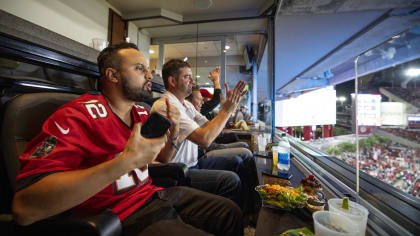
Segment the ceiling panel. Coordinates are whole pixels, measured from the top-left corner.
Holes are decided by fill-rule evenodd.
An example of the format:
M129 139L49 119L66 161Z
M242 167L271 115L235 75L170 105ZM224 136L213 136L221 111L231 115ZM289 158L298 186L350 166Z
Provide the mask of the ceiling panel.
M203 57L221 56L221 41L206 41L204 42L199 42L198 45L195 42L187 43L165 44L165 57L171 58L175 58L194 57L198 56ZM226 55L231 56L237 55L242 56L245 45L251 46L256 50L260 42L264 37L261 35L239 35L234 37L230 37L226 42L226 45L230 45L230 49L226 50ZM156 52L150 55L152 59L156 59L159 53L157 44L150 47Z
M143 11L156 9L161 8L186 16L193 15L203 15L223 13L229 13L237 11L243 11L247 10L254 9L258 10L264 5L265 1L257 0L212 0L213 3L211 7L207 9L199 9L193 6L193 0L178 0L174 1L162 0L140 0L142 1L134 0L107 0L111 5L115 7L119 10L124 14Z
M133 23L139 28L151 27L163 25L175 25L179 24L169 19L159 18L153 18L155 19L150 19L136 20L130 21Z
M266 32L267 19L253 19L251 20L242 20L219 22L203 23L198 25L198 32L197 29L197 25L195 24L178 25L174 26L160 27L141 29L152 38L164 38L181 36L193 38L197 36L197 31L199 36L213 35L218 34L218 35L229 34L237 34L245 32Z

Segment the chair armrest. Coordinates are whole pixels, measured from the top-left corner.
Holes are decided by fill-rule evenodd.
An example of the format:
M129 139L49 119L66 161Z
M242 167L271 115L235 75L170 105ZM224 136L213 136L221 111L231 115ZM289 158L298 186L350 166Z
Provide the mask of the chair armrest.
M98 213L88 213L81 211L74 210L62 215L37 222L32 225L25 227L17 226L20 233L19 235L30 233L38 233L46 235L87 235L110 236L117 236L122 234L122 227L118 216L114 212L109 209L103 211Z
M153 182L153 179L157 180L158 179L172 179L177 182L177 185L188 185L189 181L188 176L187 178L188 168L185 164L181 163L166 163L164 164L149 164L148 166L149 174Z

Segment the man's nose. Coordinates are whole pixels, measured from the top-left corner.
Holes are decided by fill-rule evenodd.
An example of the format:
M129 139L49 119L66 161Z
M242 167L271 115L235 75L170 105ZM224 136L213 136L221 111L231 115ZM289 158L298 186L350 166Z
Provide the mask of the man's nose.
M145 79L152 80L153 78L153 77L150 71L148 69L145 76L147 78Z

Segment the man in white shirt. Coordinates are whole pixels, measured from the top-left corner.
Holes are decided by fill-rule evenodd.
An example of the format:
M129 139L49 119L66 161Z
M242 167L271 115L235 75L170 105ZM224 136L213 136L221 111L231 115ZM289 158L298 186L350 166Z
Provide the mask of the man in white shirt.
M198 146L208 147L220 133L223 129L227 121L238 105L240 100L246 91L243 91L246 85L244 81L239 81L233 89L229 90L226 84L226 98L217 116L209 122L189 101L184 99L191 94L194 83L192 75L191 69L188 63L177 59L173 59L164 64L162 75L166 91L160 99L154 103L152 110L160 113L166 115L166 110L165 98L180 111L179 138L173 141L179 148L174 158L167 162L181 162L186 164L190 168L189 175L191 182L191 187L197 188L205 191L213 185L222 185L218 179L211 176L207 172L215 174L222 170L232 171L238 174L241 180L241 193L239 199L235 199L245 212L255 213L256 209L255 202L251 202L255 195L254 187L258 184L258 178L256 174L255 162L252 156L228 155L215 156L198 158ZM210 73L210 77L219 77L219 69L218 68Z

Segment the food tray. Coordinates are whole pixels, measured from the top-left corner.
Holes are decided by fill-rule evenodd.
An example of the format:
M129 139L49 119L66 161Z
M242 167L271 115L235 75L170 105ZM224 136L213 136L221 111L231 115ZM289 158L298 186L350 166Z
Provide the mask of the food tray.
M263 192L259 191L266 185L260 185L255 188L255 189L259 194L262 202L262 206L264 207L281 210L286 211L292 211L295 209L301 208L305 207L306 201L307 200L299 202L298 201L288 204L286 204L290 206L284 207L278 206L283 204L283 202L279 200L275 199L270 199L266 197L268 196L261 193ZM286 188L290 188L294 189L295 188L289 187L284 187Z

